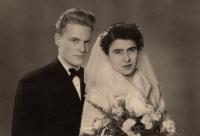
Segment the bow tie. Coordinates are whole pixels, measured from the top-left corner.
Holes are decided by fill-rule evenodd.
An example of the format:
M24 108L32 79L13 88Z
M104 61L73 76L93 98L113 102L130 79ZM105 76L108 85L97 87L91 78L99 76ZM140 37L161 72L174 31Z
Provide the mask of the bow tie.
M69 71L71 73L70 76L71 80L72 79L76 76L78 76L81 80L83 77L83 72L84 74L83 69L84 68L80 68L77 72L74 68L70 68Z

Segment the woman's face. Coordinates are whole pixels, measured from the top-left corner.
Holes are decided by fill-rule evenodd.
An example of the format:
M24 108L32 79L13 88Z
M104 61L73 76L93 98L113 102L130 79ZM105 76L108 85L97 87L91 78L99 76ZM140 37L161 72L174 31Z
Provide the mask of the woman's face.
M136 43L132 40L128 40L118 39L114 41L113 41L110 46L108 55L107 56L108 60L113 68L114 69L118 72L125 76L129 76L132 75L137 65L138 57L138 51Z

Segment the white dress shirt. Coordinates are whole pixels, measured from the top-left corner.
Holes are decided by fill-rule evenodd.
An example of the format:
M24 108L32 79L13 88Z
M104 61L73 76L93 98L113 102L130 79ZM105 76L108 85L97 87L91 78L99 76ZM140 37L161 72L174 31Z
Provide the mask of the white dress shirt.
M81 96L80 83L80 78L77 76L75 76L72 81L75 87L81 101ZM72 68L68 66L65 61L62 57L58 56L58 58L61 63L67 72L69 76L71 73L69 71L70 68ZM77 71L80 67L77 69L76 69Z

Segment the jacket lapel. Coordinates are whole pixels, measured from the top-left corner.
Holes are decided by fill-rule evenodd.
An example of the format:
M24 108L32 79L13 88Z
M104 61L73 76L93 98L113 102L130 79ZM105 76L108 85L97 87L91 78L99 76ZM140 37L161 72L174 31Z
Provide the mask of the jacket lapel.
M83 75L80 79L81 89L81 102L83 105L85 98L85 88L84 77ZM81 66L82 71L84 72L83 68ZM84 76L84 73L83 74Z
M62 65L58 59L57 57L51 64L50 62L50 70L53 78L55 79L56 83L56 93L62 93L67 95L67 97L71 97L73 99L75 98L76 100L80 98L79 97L74 86L72 81L69 76L67 72Z
M85 84L83 79L85 78L80 78L81 92L81 102L77 92L75 87L67 72L64 68L56 56L56 59L51 63L50 64L50 70L53 78L54 77L57 81L57 88L61 88L56 90L56 91L60 92L58 91L66 90L67 95L72 97L79 101L79 102L83 103L84 101ZM82 66L81 69L83 70ZM63 92L62 92L60 93L65 93Z

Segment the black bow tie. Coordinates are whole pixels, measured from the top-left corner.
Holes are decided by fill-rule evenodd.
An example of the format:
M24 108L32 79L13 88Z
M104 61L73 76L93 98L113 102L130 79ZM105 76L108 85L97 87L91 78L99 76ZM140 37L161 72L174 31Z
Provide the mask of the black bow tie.
M69 71L71 73L70 76L71 80L72 79L76 76L77 76L81 79L83 79L83 75L84 71L83 73L83 68L80 68L77 72L74 68L70 68Z

